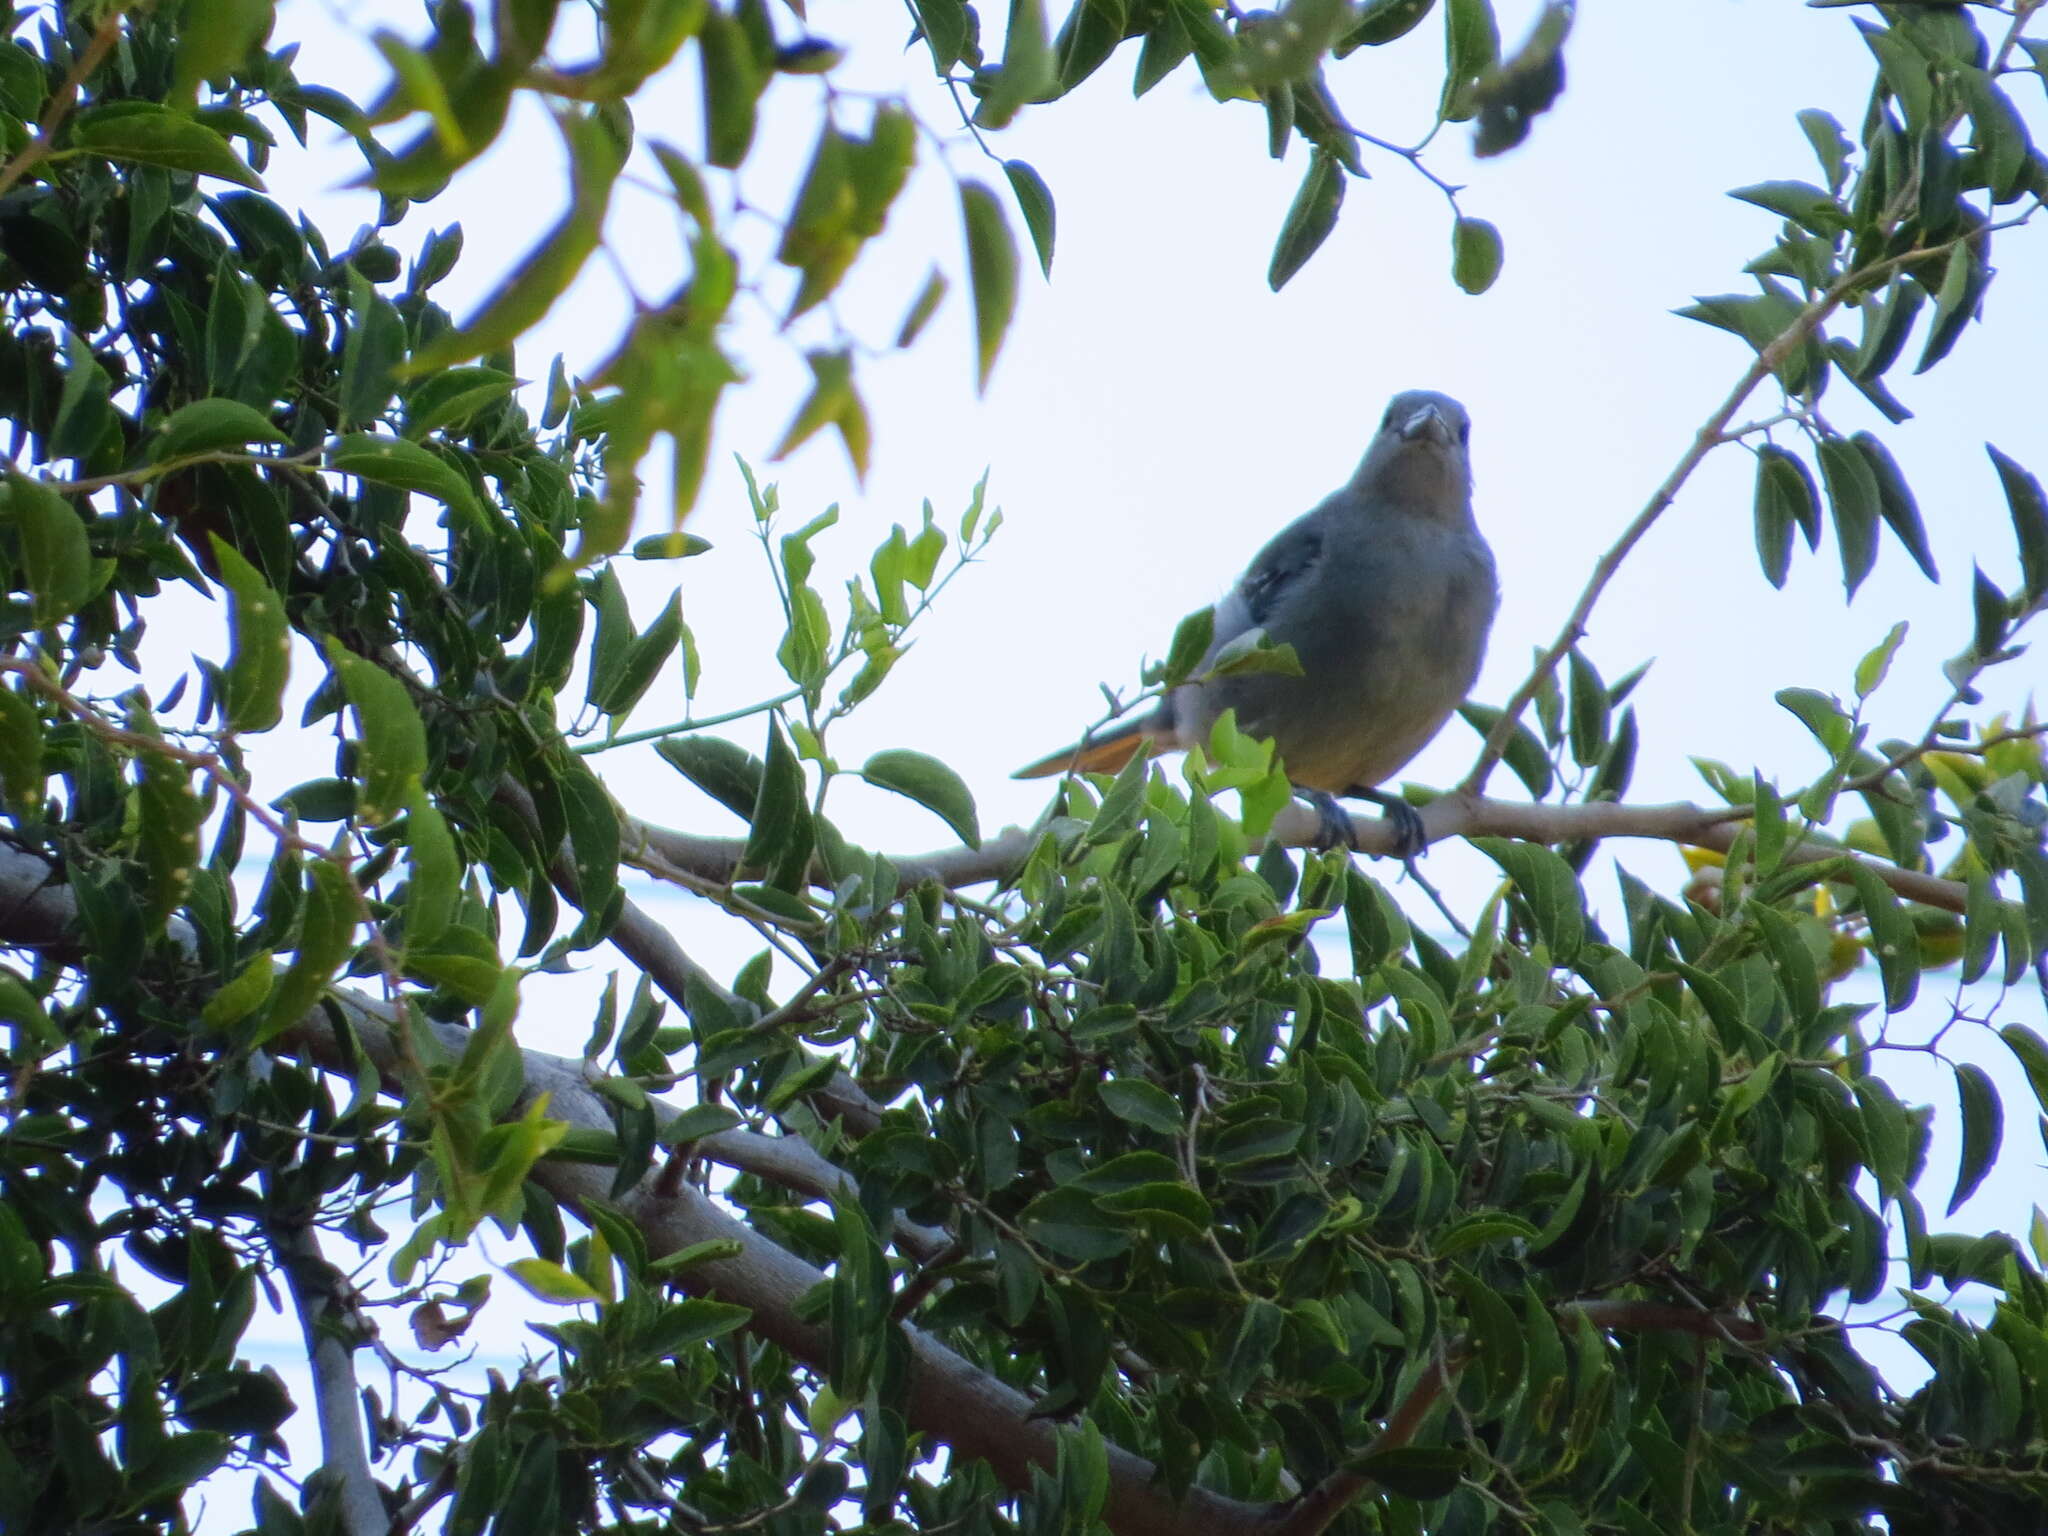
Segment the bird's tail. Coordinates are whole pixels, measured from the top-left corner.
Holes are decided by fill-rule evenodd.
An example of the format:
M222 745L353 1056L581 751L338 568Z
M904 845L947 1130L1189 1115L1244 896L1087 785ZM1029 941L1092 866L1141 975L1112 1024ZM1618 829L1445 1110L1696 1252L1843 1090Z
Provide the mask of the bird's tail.
M1118 773L1139 755L1151 756L1171 745L1161 740L1163 733L1159 722L1149 717L1063 748L1016 771L1012 776L1018 779L1040 778L1068 772Z

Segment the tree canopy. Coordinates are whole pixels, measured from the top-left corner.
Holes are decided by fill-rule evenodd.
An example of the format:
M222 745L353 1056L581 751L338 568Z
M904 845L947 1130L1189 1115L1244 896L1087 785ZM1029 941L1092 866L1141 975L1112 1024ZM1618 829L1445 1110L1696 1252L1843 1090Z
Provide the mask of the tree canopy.
M792 0L436 3L424 42L380 35L389 86L358 104L272 38L273 0L76 0L9 7L0 54L0 415L10 432L0 511L0 1521L9 1531L185 1531L221 1468L254 1467L258 1532L1179 1533L2000 1530L2036 1527L2048 1498L2048 1235L1940 1228L2048 1105L2048 1040L2000 1007L2048 981L2045 728L1986 702L2048 602L2048 502L2019 445L1990 448L2013 538L1935 589L1972 623L1934 720L1901 722L1882 692L1903 625L1841 680L1786 679L1779 697L1825 753L1818 776L1703 759L1711 805L1629 801L1644 742L1625 677L1604 678L1577 642L1629 556L1710 454L1754 457L1747 527L1769 587L1828 543L1852 594L1882 557L1935 571L1924 517L1892 451L1911 377L1944 366L2048 195L2048 162L2030 143L2048 57L2042 0L1843 6L1871 61L1868 98L1799 114L1811 160L1733 194L1780 221L1766 250L1685 314L1731 338L1697 435L1589 575L1514 694L1465 706L1486 747L1457 787L1413 791L1429 839L1470 838L1501 878L1472 910L1418 906L1368 859L1322 850L1270 747L1221 722L1206 752L1061 784L1037 825L984 835L970 784L910 744L841 762L833 730L888 681L916 626L1001 520L984 502L887 530L842 599L813 580L833 513L798 519L753 472L746 485L781 603L783 692L748 709L662 726L701 672L688 592L717 561L690 527L720 406L745 387L733 307L769 304L809 366L776 455L830 429L860 472L877 450L860 371L879 342L911 348L942 302L971 312L974 380L996 368L1028 263L1053 270L1057 188L1003 148L1005 130L1114 64L1141 95L1177 75L1307 170L1273 242L1273 288L1312 262L1372 162L1443 191L1456 286L1484 294L1514 236L1468 214L1428 158L1346 115L1430 28L1443 38L1439 127L1502 154L1541 130L1571 53L1568 3L1504 50L1489 0L1293 0L1268 13L1192 0L1080 0L1069 13L910 0L906 69L937 72L958 116L834 86L843 55ZM434 300L464 241L420 218L532 98L552 112L573 174L567 209L484 304L458 321ZM672 291L643 305L601 368L523 387L517 344L600 253L621 179L661 188L684 228ZM264 179L281 138L338 133L357 146L382 217L344 244ZM988 155L956 188L966 257L904 248L887 219L927 144L965 134ZM619 801L601 753L636 738L748 827L728 840ZM853 777L926 807L959 845L930 856L874 851L840 825L831 791ZM647 882L692 893L759 948L735 975L714 974L635 897ZM446 1367L515 1285L554 1307L515 1373ZM521 1040L556 971L612 972L579 1057ZM1618 909L1590 905L1581 874L1622 838L1684 845L1694 873L1681 890L1622 874ZM772 210L736 187L766 120L814 123L811 154ZM896 334L857 338L830 316L850 271L911 273ZM1928 1169L1931 1111L1900 1096L1898 1062L1938 1068L1958 1095L1960 1166ZM311 1395L248 1359L247 1331L267 1297L303 1325ZM633 105L691 71L704 119L691 143L641 141ZM2033 1092L2023 1105L1945 1040L1995 1029ZM1208 619L1191 615L1145 680L1166 689L1202 665ZM1924 1383L1887 1383L1858 1343L1883 1327L1925 1361ZM673 598L634 613L625 562L679 561ZM297 1413L318 1424L319 1466L292 1465L279 1431ZM1915 1004L1947 1010L1932 1039L1893 1032Z

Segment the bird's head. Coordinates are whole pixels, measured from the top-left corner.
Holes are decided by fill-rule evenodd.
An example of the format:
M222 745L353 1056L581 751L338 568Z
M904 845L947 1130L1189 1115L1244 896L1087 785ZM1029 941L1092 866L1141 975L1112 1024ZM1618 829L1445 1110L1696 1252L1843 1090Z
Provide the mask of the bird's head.
M1468 453L1470 419L1463 405L1452 397L1432 391L1412 390L1395 395L1388 406L1354 483L1358 487L1396 498L1414 509L1463 516L1468 514L1471 480Z

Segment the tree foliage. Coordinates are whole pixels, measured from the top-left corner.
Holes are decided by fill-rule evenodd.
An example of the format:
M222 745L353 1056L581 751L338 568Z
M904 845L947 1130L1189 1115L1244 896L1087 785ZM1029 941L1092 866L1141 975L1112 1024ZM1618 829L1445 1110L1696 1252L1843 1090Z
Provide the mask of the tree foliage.
M977 377L995 366L1021 280L1016 225L1053 270L1055 193L999 136L1121 55L1142 93L1183 68L1309 166L1271 261L1275 287L1312 258L1369 155L1431 169L1346 120L1334 62L1442 26L1442 119L1510 149L1562 88L1568 6L1504 60L1489 0L1305 0L1244 16L1194 0L1081 0L1056 28L1035 0L988 18L958 0L912 0L918 39L968 120L834 95L837 50L761 0L609 0L587 57L558 53L556 0L437 5L424 46L382 37L389 90L360 107L269 46L270 0L12 7L0 57L0 412L13 432L0 512L0 1016L9 1028L0 1177L0 1520L9 1530L183 1530L217 1468L259 1466L256 1530L1087 1532L1987 1530L2032 1526L2048 1493L2048 1242L1930 1226L1929 1119L1887 1081L1892 1019L1939 983L2021 987L2048 947L2041 728L1989 713L1978 688L2048 601L2048 500L2019 458L1990 449L2015 534L1968 586L1974 633L1933 724L1900 732L1880 702L1898 631L1836 687L1779 694L1824 750L1815 779L1704 763L1714 807L1632 807L1635 676L1606 680L1574 643L1607 582L1709 452L1755 454L1754 540L1770 583L1830 538L1851 593L1882 555L1934 570L1922 516L1885 440L1906 414L1892 381L1943 363L2048 186L2012 88L2048 68L2037 3L1859 9L1874 82L1851 131L1821 109L1800 114L1816 167L1735 193L1777 222L1742 287L1685 311L1740 343L1729 389L1505 706L1468 705L1489 746L1459 793L1424 806L1430 836L1471 835L1502 877L1457 933L1416 919L1350 854L1312 852L1269 747L1223 728L1177 779L1154 763L1062 788L1038 828L984 839L970 786L910 744L842 764L832 728L885 682L912 625L1000 521L976 490L962 516L892 528L836 606L811 581L833 512L791 527L772 485L747 482L783 606L785 693L731 719L636 727L658 680L699 676L684 595L635 615L614 566L704 553L686 527L719 403L739 380L728 311L742 287L809 316L879 239L925 135L973 132L1002 171L958 186L966 256L905 289L904 346L955 287L972 302ZM566 213L460 324L434 302L463 237L407 223L492 143L523 93L553 109L574 177ZM687 261L595 375L522 391L513 348L601 247L611 189L641 172L673 194ZM262 181L276 138L327 124L358 143L383 221L341 249ZM600 748L657 736L666 762L749 824L735 843L644 820L606 792ZM734 187L763 115L810 107L818 130L771 252L744 256ZM765 946L735 977L712 976L630 898L628 870L703 895ZM850 774L926 806L963 846L917 861L863 849L834 823L832 787ZM577 1060L521 1047L520 999L585 954L622 962ZM432 1368L509 1280L562 1309L513 1379ZM872 448L853 344L817 344L782 451L830 427L861 470ZM1624 911L1592 912L1578 877L1603 837L1682 841L1698 872L1683 892L1623 876ZM1950 1212L2014 1149L1992 1078L1956 1060L1962 1151ZM1894 1288L1926 1383L1894 1391L1866 1364L1842 1315ZM701 144L638 143L631 99L671 66L700 72ZM244 1335L266 1294L305 1324L312 1400L247 1361ZM1449 188L1456 283L1483 292L1504 244ZM318 1423L323 1464L295 1489L278 1430L297 1411ZM636 518L640 468L659 438L674 450L666 516ZM2048 1108L2048 1041L2010 1021L2002 1037ZM166 662L196 604L225 619L188 669ZM1205 650L1198 617L1148 681L1171 687ZM272 782L318 740L333 757L323 778ZM1836 996L1859 967L1876 975L1881 1005ZM1503 760L1530 800L1484 798ZM368 1351L392 1365L385 1392L356 1379ZM377 1330L403 1304L419 1351Z

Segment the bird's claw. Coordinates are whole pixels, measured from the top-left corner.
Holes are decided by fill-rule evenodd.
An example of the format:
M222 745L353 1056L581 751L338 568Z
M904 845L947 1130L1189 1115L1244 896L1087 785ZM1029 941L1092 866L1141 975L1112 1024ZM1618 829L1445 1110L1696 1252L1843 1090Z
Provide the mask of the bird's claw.
M1427 835L1420 812L1405 800L1395 796L1388 796L1381 804L1384 818L1389 824L1394 836L1393 856L1405 863L1411 863L1427 847Z
M1358 849L1352 819L1333 795L1320 790L1302 790L1302 795L1315 811L1319 825L1313 846L1320 853L1342 846L1354 852Z

